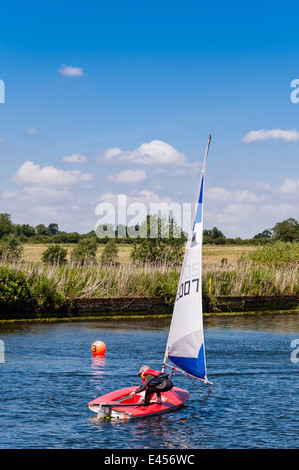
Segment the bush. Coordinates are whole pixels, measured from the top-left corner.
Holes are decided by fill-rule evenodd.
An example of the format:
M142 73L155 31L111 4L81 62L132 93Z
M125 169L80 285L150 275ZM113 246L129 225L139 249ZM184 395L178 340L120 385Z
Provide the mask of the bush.
M63 248L58 245L53 245L48 247L45 251L42 256L42 261L49 264L62 264L66 263L66 260L67 250Z
M21 255L22 255L23 247L22 245L14 235L10 234L2 238L0 244L0 257L4 258L5 260L10 262L16 260L20 259Z
M53 278L49 278L45 275L38 275L34 273L31 276L28 281L30 288L31 297L35 299L40 307L45 308L55 308L55 306L61 305L65 299L62 293L58 291L56 283Z
M180 264L183 259L184 247L186 239L184 234L181 229L176 223L174 219L168 219L165 217L160 218L155 215L149 215L146 219L140 226L139 231L140 236L135 240L133 249L131 255L133 262L143 264L151 263L154 264L164 264L173 265Z
M72 253L71 257L73 261L82 265L86 263L88 264L97 262L96 261L96 255L98 244L97 245L97 240L94 238L86 238L80 240L73 250Z
M4 213L0 213L0 238L11 233L13 233L14 229L14 226L12 222L11 223L11 218L10 214Z
M20 303L25 300L28 300L31 296L30 290L25 273L12 269L6 266L0 266L0 302L4 304L9 306L16 305Z
M114 239L110 239L105 246L101 256L101 260L102 264L109 265L115 265L117 264L118 256L118 248L116 244Z

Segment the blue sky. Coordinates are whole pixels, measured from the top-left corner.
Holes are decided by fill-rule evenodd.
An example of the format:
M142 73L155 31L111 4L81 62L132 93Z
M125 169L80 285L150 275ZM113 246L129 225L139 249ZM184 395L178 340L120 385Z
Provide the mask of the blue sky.
M204 224L206 228L218 227L228 237L250 237L290 217L299 218L298 198L299 194L299 105L291 101L291 81L299 77L298 3L291 1L162 1L29 1L12 1L0 6L0 79L5 83L5 103L0 103L0 156L1 162L0 211L10 213L14 223L58 223L60 230L86 232L94 229L98 217L95 213L96 206L104 201L115 204L118 194L126 194L128 203L139 201L147 205L151 202L194 202L208 134L213 134L206 172L206 191Z

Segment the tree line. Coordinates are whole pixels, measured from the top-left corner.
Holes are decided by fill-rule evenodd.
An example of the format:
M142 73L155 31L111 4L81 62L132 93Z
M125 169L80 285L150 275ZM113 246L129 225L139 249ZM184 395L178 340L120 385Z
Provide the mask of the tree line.
M60 231L57 223L52 223L47 227L41 223L35 227L25 224L21 225L12 223L10 214L2 213L0 217L0 256L8 261L21 258L24 243L45 243L50 245L43 254L42 261L49 263L65 263L67 259L67 250L59 245L66 244L75 244L71 254L71 260L77 263L95 263L98 244L106 244L101 257L101 262L105 264L118 264L118 243L133 243L133 248L131 252L131 258L134 263L159 263L178 264L182 261L187 234L181 229L173 218L159 217L155 215L147 216L144 222L134 227L135 238L131 237L132 227L120 226L116 227L110 226L101 226L102 237L97 236L96 230L82 235L76 232L70 233ZM290 242L299 241L299 224L293 217L284 221L279 222L271 229L267 229L250 239L243 240L239 238L227 238L216 226L212 229L203 231L203 244L252 244L261 245L277 241Z
M226 238L224 234L216 227L210 230L203 230L203 244L254 244L259 245L269 243L276 241L290 242L299 241L299 225L298 221L293 218L287 218L289 219L277 223L273 228L269 228L259 233L250 239L242 239L238 237L234 239L232 238Z
M172 238L175 229L178 233L180 229L177 225L174 219L171 218L165 223L162 218L155 216L147 216L147 219L141 225L137 225L133 228L121 224L115 227L110 224L99 226L99 232L106 234L105 236L98 236L97 232L93 230L85 234L80 234L77 232L70 232L60 231L57 223L51 223L47 226L40 224L33 226L26 224L14 224L11 220L11 215L7 213L0 213L0 239L9 235L13 235L22 243L30 242L31 243L78 243L81 239L96 237L98 243L107 243L110 238L114 238L117 243L133 243L139 238L138 233L143 235L145 224L149 228L149 220L160 220L160 238ZM249 239L231 238L226 237L221 230L216 227L209 229L203 230L203 244L244 244L261 242L268 242L272 240L291 241L299 241L299 222L293 218L288 219L278 223L272 228L268 228ZM168 236L162 235L168 223L167 232ZM187 234L181 231L183 238L187 239ZM146 238L150 237L149 231ZM134 236L131 235L134 231Z

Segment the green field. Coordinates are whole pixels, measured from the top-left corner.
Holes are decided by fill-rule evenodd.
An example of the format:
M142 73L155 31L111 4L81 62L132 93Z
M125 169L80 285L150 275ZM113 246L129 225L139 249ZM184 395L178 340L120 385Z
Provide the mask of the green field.
M213 245L203 245L203 264L214 264L221 263L221 260L226 259L228 264L235 262L242 254L246 254L250 251L256 250L256 247L252 246L245 246L223 245L219 246ZM42 244L38 245L32 244L33 245L25 244L22 258L26 261L31 262L40 262L43 253L48 247L48 245ZM132 250L132 245L124 244L118 244L118 250L119 261L122 263L131 263L130 254ZM68 259L70 259L71 252L75 245L67 244L69 245L60 245L68 250ZM97 258L99 261L105 245L99 245L97 252Z

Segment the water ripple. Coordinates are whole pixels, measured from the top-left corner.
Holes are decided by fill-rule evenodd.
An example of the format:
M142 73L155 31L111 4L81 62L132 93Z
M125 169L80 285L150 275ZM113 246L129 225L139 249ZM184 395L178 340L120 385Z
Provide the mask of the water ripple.
M98 396L116 389L140 383L136 374L141 364L148 363L155 368L160 368L168 331L169 320L159 319L159 331L154 322L140 321L135 325L130 320L118 322L105 321L15 326L1 330L1 339L5 340L6 362L0 366L1 405L0 410L1 429L0 448L38 448L171 449L260 448L298 448L299 429L294 417L298 410L298 385L299 364L293 364L290 359L290 343L298 334L299 317L279 315L276 325L273 314L269 323L260 317L211 319L205 322L206 352L209 377L215 384L211 395L202 410L193 417L207 393L206 387L199 389L191 382L176 374L174 380L176 386L188 389L191 393L190 399L182 409L174 413L133 422L116 422L101 421L87 408L87 403ZM107 344L106 358L92 358L90 346L98 338Z

